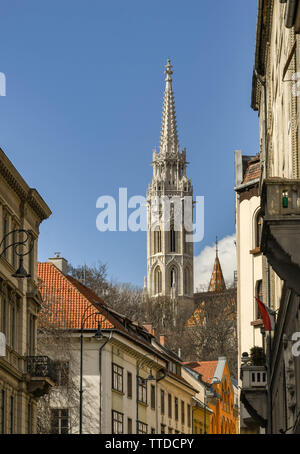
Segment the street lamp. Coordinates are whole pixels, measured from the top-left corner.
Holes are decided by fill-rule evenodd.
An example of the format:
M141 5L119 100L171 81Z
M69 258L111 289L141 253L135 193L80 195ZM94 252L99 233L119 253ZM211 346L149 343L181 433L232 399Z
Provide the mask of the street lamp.
M79 433L82 434L82 423L83 403L83 332L85 323L90 317L99 315L103 315L103 313L99 311L95 311L85 317L87 310L94 307L90 304L85 310L82 315L81 320L80 343L80 390L79 392L80 396L79 429ZM101 326L98 321L98 326L94 338L99 340L107 337L102 334ZM109 339L107 339L103 346L107 343Z
M30 230L20 229L16 229L7 233L3 238L0 244L0 251L3 246L3 249L0 256L1 258L8 248L12 247L15 254L19 256L19 266L16 272L11 276L18 278L27 278L31 277L30 273L27 273L23 265L23 257L31 253L34 245L34 239L33 235ZM23 233L27 236L21 241L16 241L6 246L6 241L9 236L17 233ZM28 248L27 252L23 252L23 246L27 246Z
M136 385L136 433L138 434L139 411L139 402L138 398L139 384L140 383L139 376L139 372L141 368L144 364L150 360L149 355L145 355L141 360L137 362L137 366ZM151 368L148 377L144 379L142 377L141 379L142 383L150 381L154 381L157 383L166 377L166 372L162 367L158 372L162 371L162 376L158 377L154 377L154 376Z

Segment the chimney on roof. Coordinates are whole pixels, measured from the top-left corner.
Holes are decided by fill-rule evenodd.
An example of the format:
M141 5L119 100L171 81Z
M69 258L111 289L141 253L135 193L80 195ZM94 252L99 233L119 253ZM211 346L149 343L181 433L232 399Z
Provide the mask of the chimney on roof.
M152 324L151 323L147 323L142 325L148 332L154 336L155 336L155 331Z
M55 252L55 257L53 258L48 258L49 262L53 263L63 274L67 275L68 273L68 262L65 258L61 257L60 256L60 252Z

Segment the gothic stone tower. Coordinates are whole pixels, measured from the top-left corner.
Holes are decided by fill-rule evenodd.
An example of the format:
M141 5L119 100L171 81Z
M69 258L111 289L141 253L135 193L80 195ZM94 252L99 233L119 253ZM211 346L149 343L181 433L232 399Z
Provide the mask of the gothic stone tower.
M148 186L147 195L148 224L147 239L147 290L150 297L163 296L170 297L176 308L178 302L184 301L193 302L193 243L186 241L186 233L184 221L184 212L185 206L184 197L189 196L192 205L193 190L190 179L186 175L186 150L179 151L175 110L174 97L172 87L172 67L169 59L165 69L166 79L166 85L164 95L161 134L159 152L153 150L153 174L152 183ZM167 229L163 221L163 205L156 205L156 214L153 199L164 196L171 203L168 209L170 222ZM176 218L178 211L178 205L172 201L175 196L181 205L182 216ZM192 207L190 211L192 220ZM181 227L178 228L178 221Z

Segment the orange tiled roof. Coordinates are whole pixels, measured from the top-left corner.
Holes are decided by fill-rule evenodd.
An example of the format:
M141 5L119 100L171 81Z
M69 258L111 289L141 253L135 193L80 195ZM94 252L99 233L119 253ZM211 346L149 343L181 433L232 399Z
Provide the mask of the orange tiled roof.
M46 308L48 321L65 328L72 329L80 329L82 317L85 311L86 317L96 311L102 310L94 304L98 302L105 304L98 296L70 276L65 275L53 264L49 262L47 263L38 263L38 276L40 280L39 287L42 297L47 303ZM107 315L96 317L92 316L87 319L84 326L87 329L96 329L100 321L102 328L113 328L114 324L109 320Z
M217 359L216 361L208 361L196 362L198 361L192 362L185 362L184 364L188 367L195 370L196 371L202 375L202 377L203 381L207 383L211 383L215 373L216 368L218 364L218 363Z
M155 350L151 343L152 336L146 329L130 320L125 316L118 313L104 303L102 299L96 295L93 291L72 277L64 274L51 262L38 263L39 289L43 298L47 303L39 315L39 324L52 322L55 327L70 329L81 329L81 321L85 313L86 321L83 328L96 330L99 322L102 329L114 329L120 331L134 340L144 344L150 350ZM105 315L91 315L95 312L100 312Z
M249 165L246 170L242 184L248 183L249 182L258 178L260 178L260 163L259 158L255 158L254 160L250 161Z
M216 256L216 257L212 274L209 286L208 291L213 292L220 292L227 289L226 288L226 287L223 275L222 270L218 256Z

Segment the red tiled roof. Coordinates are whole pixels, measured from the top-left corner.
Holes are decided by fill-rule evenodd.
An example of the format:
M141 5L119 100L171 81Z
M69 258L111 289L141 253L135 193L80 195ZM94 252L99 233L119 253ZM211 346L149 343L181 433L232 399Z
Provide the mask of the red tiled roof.
M38 285L44 301L46 301L45 308L39 313L39 324L51 323L56 327L68 329L81 329L81 323L83 316L85 320L84 328L96 330L99 322L102 329L116 329L136 341L143 344L149 349L153 351L155 350L151 344L151 336L146 329L130 320L126 317L116 312L106 305L101 298L96 295L93 291L72 277L64 274L51 262L38 263L38 276L40 280ZM104 315L93 315L94 312L99 312Z
M185 362L184 364L188 367L195 370L196 371L202 375L202 377L203 381L210 384L214 376L216 368L218 364L218 363L217 359L216 361L208 361L196 362L198 361L192 362Z
M104 310L94 304L98 302L106 305L98 296L70 276L65 275L53 264L49 262L47 263L38 263L38 276L40 280L39 287L43 300L47 302L46 307L40 318L46 315L48 321L62 328L75 329L80 329L82 316L85 312L86 318L94 312L104 312ZM97 315L87 318L84 327L87 329L96 329L100 321L102 328L113 328L115 324L110 321L108 316Z
M250 161L249 165L245 173L244 178L242 184L244 184L256 179L260 178L260 163L259 159L255 158L257 159Z

